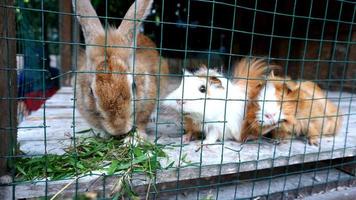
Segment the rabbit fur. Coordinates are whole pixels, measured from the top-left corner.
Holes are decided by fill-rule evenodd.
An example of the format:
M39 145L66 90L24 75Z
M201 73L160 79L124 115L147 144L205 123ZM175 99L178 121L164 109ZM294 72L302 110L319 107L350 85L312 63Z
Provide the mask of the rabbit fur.
M166 79L163 75L159 80L157 74L168 74L168 66L166 61L162 58L160 58L159 53L155 50L156 46L147 36L137 33L142 21L132 21L132 19L142 20L145 19L149 12L152 4L152 0L138 0L131 5L124 18L121 24L117 29L111 28L104 30L98 18L96 13L89 0L73 1L74 10L77 11L79 23L81 24L86 44L86 48L85 53L81 52L78 61L79 71L82 72L77 75L76 93L77 99L78 109L81 114L89 123L94 128L104 131L114 136L118 136L126 134L135 126L140 136L145 137L145 130L150 116L156 104L158 86L163 91L166 83ZM81 16L96 16L91 18ZM89 71L87 74L83 71ZM135 7L137 11L135 14Z

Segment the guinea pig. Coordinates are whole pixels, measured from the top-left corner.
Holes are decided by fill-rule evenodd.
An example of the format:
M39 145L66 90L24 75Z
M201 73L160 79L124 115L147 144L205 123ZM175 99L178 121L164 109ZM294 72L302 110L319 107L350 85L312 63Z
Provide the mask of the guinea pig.
M259 135L264 135L277 128L280 122L284 120L283 112L281 112L280 107L278 103L277 97L275 93L276 89L274 85L271 80L272 79L283 81L283 80L290 81L290 78L287 77L283 79L284 78L274 76L272 71L272 75L264 80L266 81L261 81L255 84L255 87L251 89L251 93L247 107L246 116L244 120L242 133L241 136L242 140L245 141L249 139L257 139ZM266 115L269 113L273 113L274 118L271 118L270 116L263 118L262 113Z
M188 114L193 121L203 123L201 122L207 123L204 126L205 138L204 143L207 144L213 143L223 138L224 127L225 125L225 138L239 140L238 131L239 133L238 121L243 119L238 115L243 112L245 96L245 91L241 88L237 88L231 81L226 78L216 70L210 69L209 70L205 67L201 67L197 72L191 73L187 71L184 72L184 78L179 87L167 96L167 100L174 100L172 101L165 101L165 104L179 111L182 108L183 113ZM243 101L228 101L225 99L240 99ZM225 112L225 108L227 111L232 110L237 112Z
M286 108L284 109L288 115L292 115L289 113L295 111L294 107L297 107L296 114L296 126L286 123L282 123L282 131L290 134L294 132L298 135L302 135L303 134L307 136L310 145L318 145L321 135L330 136L337 134L340 130L342 123L342 113L340 109L334 103L327 99L323 91L317 84L310 81L300 81L302 82L291 83L294 85L291 85L292 91L290 95L297 99L297 105L290 105L286 104Z
M243 59L237 63L233 75L233 79L226 78L216 70L207 68L203 65L197 72L191 73L185 70L183 80L178 88L166 97L165 105L173 107L178 111L181 111L190 118L185 128L187 133L192 133L190 129L198 130L197 126L202 126L201 123L206 123L203 124L205 136L204 144L209 144L214 143L218 140L228 139L232 139L236 141L241 141L241 131L245 110L246 103L248 96L248 92L255 84L246 85L248 77L262 78L267 70L268 66L264 61L255 59L251 60ZM193 123L193 128L190 127ZM192 131L194 133L199 131Z
M202 134L202 125L200 121L196 121L195 119L190 116L186 114L184 117L184 129L185 133L183 136L183 142L188 142L192 140L198 139Z
M288 78L275 77L272 73L253 102L249 103L247 116L244 123L242 137L244 140L248 138L256 138L260 135L264 135L271 131L273 136L283 139L289 137L293 134L298 135L305 135L308 139L309 145L318 145L320 136L322 135L331 136L337 133L340 129L342 122L342 118L338 109L331 101L327 100L323 91L318 85L309 81L294 82Z

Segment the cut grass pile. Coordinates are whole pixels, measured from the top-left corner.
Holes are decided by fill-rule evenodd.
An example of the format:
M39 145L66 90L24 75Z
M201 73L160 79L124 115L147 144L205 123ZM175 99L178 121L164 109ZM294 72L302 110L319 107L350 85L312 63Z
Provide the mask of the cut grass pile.
M20 155L15 161L16 175L16 181L33 181L47 178L51 180L61 180L92 173L110 175L124 173L128 171L135 173L145 173L150 177L154 176L155 171L162 168L158 160L167 156L163 150L164 146L160 144L156 145L144 140L140 140L137 145L133 145L125 144L122 139L120 140L112 138L108 139L96 138L90 137L88 138L81 138L76 140L76 145L72 145L67 149L63 155L54 155L50 154L39 156ZM169 166L173 164L172 162Z

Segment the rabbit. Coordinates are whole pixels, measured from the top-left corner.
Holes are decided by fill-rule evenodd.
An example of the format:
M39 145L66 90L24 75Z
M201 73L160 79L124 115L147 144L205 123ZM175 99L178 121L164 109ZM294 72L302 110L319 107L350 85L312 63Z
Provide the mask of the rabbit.
M77 103L76 106L77 109L80 113L83 118L96 130L104 130L101 124L101 120L98 120L101 116L99 112L96 108L95 100L93 92L90 86L91 82L91 74L85 73L78 73L76 83L74 76L72 79L72 85L75 87ZM85 50L81 48L78 49L77 61L78 71L84 71L86 67L86 59Z
M204 127L205 139L202 143L207 144L214 143L219 140L228 139L232 139L236 141L241 141L240 134L244 113L246 99L248 98L248 91L253 84L246 86L246 78L251 76L256 78L263 77L268 66L260 60L250 60L244 59L237 63L233 76L238 79L230 79L226 78L216 70L212 69L208 69L204 66L200 67L198 71L194 73L184 71L184 78L179 87L166 97L165 105L172 107L179 111L183 108L183 113L187 115L192 121L187 123L186 130L188 134L187 138L191 137L188 133L197 133L202 122L207 122ZM193 124L193 128L189 126Z
M244 123L243 139L252 138L257 138L259 134L264 135L271 131L274 138L279 138L283 139L289 137L294 133L298 136L303 135L307 135L309 145L318 145L320 135L332 136L339 132L342 124L342 116L336 105L330 101L326 99L325 95L321 88L316 84L310 81L305 81L295 82L287 78L275 77L273 72L259 93L256 97L257 101L249 104L247 117Z
M163 75L159 80L157 74L168 74L168 63L162 58L160 58L159 53L155 50L156 46L150 39L142 34L138 34L134 29L139 29L141 22L149 13L152 4L152 0L138 0L131 5L119 27L117 29L111 28L104 30L89 0L72 0L74 8L78 15L78 20L82 28L86 45L85 53L80 53L78 63L79 67L78 71L92 71L88 73L79 73L77 76L76 89L77 107L80 113L88 122L92 127L108 133L113 136L121 136L130 132L136 125L138 134L140 137L146 137L146 126L149 121L150 115L154 109L156 103L158 84L163 91L166 84L166 79ZM137 49L127 48L137 46ZM81 16L92 16L90 18ZM132 21L136 19L139 21Z

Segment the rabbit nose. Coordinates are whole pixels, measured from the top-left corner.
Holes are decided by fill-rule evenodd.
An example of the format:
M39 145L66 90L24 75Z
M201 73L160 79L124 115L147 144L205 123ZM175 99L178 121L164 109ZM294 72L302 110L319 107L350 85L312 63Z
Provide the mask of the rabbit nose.
M268 119L274 119L272 118L276 115L274 114L265 114L265 117Z

